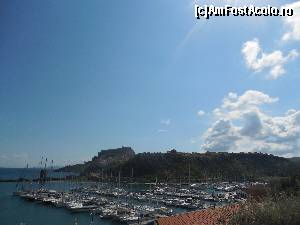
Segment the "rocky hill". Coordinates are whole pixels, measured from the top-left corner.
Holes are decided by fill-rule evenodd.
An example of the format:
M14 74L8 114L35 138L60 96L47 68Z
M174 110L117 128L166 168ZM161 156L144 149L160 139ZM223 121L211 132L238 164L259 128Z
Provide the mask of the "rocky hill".
M218 153L214 152L198 153L190 153L178 152L175 150L168 151L167 153L143 153L135 154L131 148L122 147L118 149L103 150L89 162L81 165L70 166L60 169L64 171L79 172L83 175L88 176L92 174L98 174L98 177L116 177L120 173L123 178L138 178L153 179L157 178L161 180L176 180L187 181L188 179L195 180L220 179L227 180L258 179L264 177L300 175L300 163L284 158L262 153Z
M65 167L59 169L56 171L67 172L73 172L82 174L86 174L92 172L96 172L103 169L109 169L111 170L118 166L123 164L135 156L135 154L134 150L130 147L126 147L122 146L121 148L102 150L98 153L98 155L93 157L91 161L86 162L83 164L69 165Z

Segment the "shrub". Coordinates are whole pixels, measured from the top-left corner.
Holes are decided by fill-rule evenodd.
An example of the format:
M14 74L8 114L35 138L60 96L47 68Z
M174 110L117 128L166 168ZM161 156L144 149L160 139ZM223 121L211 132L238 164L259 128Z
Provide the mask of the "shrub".
M300 197L288 197L283 195L272 198L269 198L262 202L250 202L243 205L238 213L232 217L229 223L231 225L300 225Z

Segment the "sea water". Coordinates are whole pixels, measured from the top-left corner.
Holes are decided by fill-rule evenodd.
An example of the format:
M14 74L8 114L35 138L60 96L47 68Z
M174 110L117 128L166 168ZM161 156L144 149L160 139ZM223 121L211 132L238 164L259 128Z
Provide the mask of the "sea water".
M6 169L0 168L0 180L16 180L22 177L30 180L25 182L0 182L0 225L18 225L22 224L31 225L74 225L76 220L78 225L90 225L93 220L93 225L120 225L120 222L107 219L101 219L96 215L92 216L87 212L72 212L64 208L59 208L41 203L28 201L17 196L13 196L13 192L20 189L22 187L26 189L31 189L35 190L41 187L39 183L30 181L32 179L38 179L40 169L26 169L26 173L22 173L22 169ZM70 188L85 186L89 186L96 183L92 182L85 182L53 181L51 182L47 182L44 187L48 189L54 189L58 191L70 190ZM148 188L149 185L128 185L123 187L131 191L140 191ZM68 175L63 173L57 174L53 173L51 177L62 177ZM172 208L175 213L185 212L185 210L177 208ZM117 184L115 184L117 188Z
M3 180L16 180L20 178L31 179L36 179L39 177L40 171L42 169L36 168L25 168L27 169L21 168L0 168L0 181ZM65 177L69 175L75 175L77 174L66 172L59 172L49 171L48 169L48 173L47 176L49 176L53 178L61 178Z
M20 225L20 223L28 225L74 225L76 220L78 225L89 225L93 219L94 225L119 225L120 223L109 220L105 220L101 219L96 216L92 216L88 213L73 213L63 208L55 208L54 206L46 205L40 203L27 201L17 196L13 196L13 192L16 191L17 182L0 182L0 225ZM16 179L20 178L21 169L0 169L0 179ZM48 188L59 189L63 190L70 187L72 184L65 182L52 182L48 184ZM38 170L32 169L30 173L27 171L25 177L30 179L37 178ZM39 184L35 183L32 184L28 182L23 184L28 186L32 185L35 186Z

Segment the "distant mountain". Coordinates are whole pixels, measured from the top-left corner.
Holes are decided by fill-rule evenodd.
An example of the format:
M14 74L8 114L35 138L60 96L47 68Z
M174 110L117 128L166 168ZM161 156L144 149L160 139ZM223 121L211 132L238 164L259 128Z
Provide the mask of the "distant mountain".
M189 177L193 180L220 179L228 180L245 179L257 179L263 177L284 176L300 174L300 168L297 163L288 159L267 154L259 153L218 153L214 152L198 153L190 153L178 152L174 149L166 153L143 153L135 154L133 150L129 147L124 147L117 149L103 150L90 161L86 163L62 168L61 171L75 172L79 172L83 175L88 176L92 174L101 177L118 176L119 171L124 179L129 177L152 179L157 178L161 180L177 180L186 181Z

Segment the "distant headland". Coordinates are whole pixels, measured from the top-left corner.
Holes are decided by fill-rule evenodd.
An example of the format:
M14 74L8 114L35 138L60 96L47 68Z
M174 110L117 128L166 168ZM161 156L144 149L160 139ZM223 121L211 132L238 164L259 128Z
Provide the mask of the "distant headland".
M193 182L209 180L255 180L270 177L283 177L300 172L300 162L299 158L295 158L289 159L268 154L254 152L244 153L210 152L200 153L194 152L190 153L182 152L173 149L165 153L157 152L152 153L148 152L140 153L136 154L132 148L122 146L121 148L102 150L89 161L82 164L69 165L55 171L64 172L71 172L78 173L83 178L91 180L108 181L115 181L120 175L123 181L150 181L159 180L163 182Z

